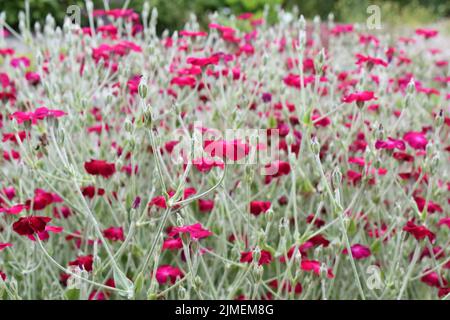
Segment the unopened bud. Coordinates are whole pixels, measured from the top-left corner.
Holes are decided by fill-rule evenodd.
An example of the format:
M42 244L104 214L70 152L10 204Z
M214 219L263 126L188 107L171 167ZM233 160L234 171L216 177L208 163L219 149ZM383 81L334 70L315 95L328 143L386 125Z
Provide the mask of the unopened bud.
M444 122L444 113L443 109L440 109L439 113L437 115L435 120L436 124L437 129L438 128L441 128Z
M148 91L148 87L146 83L147 82L147 78L144 76L143 75L138 86L138 92L141 98L141 99L145 99L147 96Z
M319 155L320 151L320 145L316 137L315 137L311 139L311 148L313 152L315 155Z
M438 154L431 159L430 166L430 172L433 176L436 173L440 163L440 158Z
M149 128L151 128L152 122L152 111L151 106L148 105L146 110L144 111L143 118L144 125Z
M254 262L258 262L260 260L261 256L261 250L258 246L253 250L252 257Z
M406 92L408 93L406 94L413 94L415 91L416 87L414 79L411 79L407 86Z
M339 168L340 167L336 167L333 172L332 175L332 179L334 187L336 188L341 185L342 179L342 174Z

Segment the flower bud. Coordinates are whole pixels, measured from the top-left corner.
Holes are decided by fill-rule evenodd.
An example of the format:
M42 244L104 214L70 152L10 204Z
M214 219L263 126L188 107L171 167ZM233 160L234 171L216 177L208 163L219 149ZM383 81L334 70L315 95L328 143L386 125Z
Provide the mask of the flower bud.
M255 249L254 249L252 254L253 262L257 262L256 263L260 260L261 256L261 249L257 246L256 245Z
M410 95L414 93L416 89L416 87L414 79L412 78L408 84L407 87L406 91L408 95L409 93Z
M336 167L333 172L332 175L332 179L334 187L336 188L340 186L342 181L342 174L339 168L340 167Z
M436 173L440 163L440 159L439 155L436 155L431 159L430 164L430 172L433 176Z
M320 145L316 137L313 137L311 140L311 148L313 152L316 156L318 156L320 152Z
M148 87L146 83L147 81L147 77L143 75L138 86L138 92L140 97L144 100L147 96L148 91Z
M299 26L300 30L304 31L305 29L306 31L306 21L303 15L301 15L299 21Z
M128 119L126 119L124 124L124 128L126 132L131 133L132 133L133 129L133 125L131 121Z
M187 290L182 286L180 286L178 290L178 298L179 300L183 300L187 298Z
M144 111L143 116L143 120L144 124L147 128L151 128L152 124L152 110L150 105L147 105L147 109Z
M256 281L256 283L259 283L262 279L264 271L263 267L260 265L255 265L254 269L254 273Z
M437 115L435 120L436 124L436 128L440 129L442 126L444 122L444 116L443 112L444 113L443 109L440 109L438 115Z

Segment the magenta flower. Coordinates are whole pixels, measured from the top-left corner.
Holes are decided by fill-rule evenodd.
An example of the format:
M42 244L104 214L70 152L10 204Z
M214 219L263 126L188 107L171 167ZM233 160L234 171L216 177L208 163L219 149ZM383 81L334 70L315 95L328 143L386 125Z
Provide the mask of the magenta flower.
M200 223L196 223L194 224L185 226L177 227L172 228L171 232L169 234L170 237L178 236L177 235L186 233L190 235L190 236L193 240L197 240L201 239L206 238L212 235L213 233L206 229L204 229Z
M377 99L372 91L361 91L363 92L358 92L352 93L342 98L342 102L346 103L350 103L355 102L360 106L361 105L365 102Z
M378 150L379 149L384 149L391 150L395 149L402 150L402 151L406 149L406 147L405 143L401 140L394 139L390 137L389 136L387 141L379 140L377 140L375 144L375 148Z
M166 283L169 278L172 285L175 283L177 278L183 278L184 276L183 272L178 268L170 265L163 265L158 267L157 271L155 276L159 284L164 284Z
M422 132L418 132L411 131L407 133L403 136L403 140L407 142L411 147L417 150L425 150L428 141L425 136L426 135Z
M371 252L369 248L363 245L359 244L354 244L356 245L351 246L351 250L352 256L353 258L359 260L364 259L370 256L371 254ZM343 253L344 254L348 254L348 250L344 248Z

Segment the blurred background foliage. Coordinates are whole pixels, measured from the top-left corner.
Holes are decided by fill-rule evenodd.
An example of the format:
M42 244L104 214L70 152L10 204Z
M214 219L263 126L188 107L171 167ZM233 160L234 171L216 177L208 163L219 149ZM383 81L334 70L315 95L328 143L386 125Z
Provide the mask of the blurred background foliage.
M171 30L180 29L189 17L190 13L195 13L201 23L206 24L208 13L215 11L238 14L245 12L252 12L260 15L266 3L273 7L279 5L287 9L297 6L302 14L309 19L319 14L324 20L332 11L337 21L353 22L364 21L368 16L367 7L373 4L380 5L382 22L395 25L400 24L416 25L429 23L441 18L450 16L450 0L440 0L128 0L94 0L95 8L104 8L104 1L108 2L111 8L121 7L127 2L129 8L134 8L137 12L141 11L144 2L148 1L152 7L158 7L158 28L162 30L167 28ZM84 8L84 0L30 0L30 14L32 22L39 21L43 22L48 13L52 14L60 24L63 19L69 6L75 4ZM6 12L6 20L12 27L17 27L18 17L18 12L25 9L24 0L0 0L0 11Z

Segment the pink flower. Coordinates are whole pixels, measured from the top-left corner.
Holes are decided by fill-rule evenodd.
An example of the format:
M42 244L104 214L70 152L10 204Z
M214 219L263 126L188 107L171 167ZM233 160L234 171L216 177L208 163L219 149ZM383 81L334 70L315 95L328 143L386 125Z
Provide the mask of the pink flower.
M184 226L178 227L174 227L170 232L168 236L173 237L180 234L181 233L185 233L189 234L192 239L197 240L201 239L206 238L212 235L213 233L206 229L204 229L200 223L195 223L195 224Z
M391 150L395 149L402 150L402 151L406 149L406 147L405 143L401 140L394 139L390 137L389 136L387 141L379 140L377 140L375 144L375 148L378 150L379 149L384 149Z
M427 236L432 243L436 237L434 233L432 232L424 226L417 225L412 221L408 221L406 225L403 229L404 231L413 235L416 239L416 240L420 240L426 238Z
M272 260L272 256L270 252L266 250L261 250L260 257L258 263L259 265L270 264L270 263ZM249 263L253 262L253 251L248 251L246 252L241 252L241 256L240 260L241 264L243 262Z
M12 247L14 245L10 243L0 243L0 251L1 251L6 248L8 247Z
M319 234L309 239L304 243L299 246L299 249L302 254L306 255L308 250L314 247L319 246L328 247L330 242L323 236ZM288 258L291 258L293 251L289 250L288 254Z
M28 217L22 217L17 221L13 224L13 230L20 235L24 236L33 235L33 234L45 231L46 226L52 219L48 217L38 216L30 216Z
M181 249L183 246L182 239L180 238L168 238L170 239L166 239L163 243L162 249L165 250L172 250Z
M213 141L207 140L204 144L204 151L212 157L218 157L222 159L226 158L231 161L237 161L247 156L250 151L250 147L246 144L243 143L238 140L233 140L229 141L223 140Z
M267 212L271 206L271 202L269 201L252 201L250 204L250 213L256 216L260 215L259 214Z
M84 256L79 256L74 260L70 262L69 261L69 266L77 266L81 269L83 269L87 271L87 272L91 272L93 269L93 255L88 255Z
M275 177L279 177L283 175L287 175L290 173L291 169L289 162L288 162L277 160L265 166L265 175Z
M11 59L11 65L13 68L17 68L21 65L26 68L28 68L30 65L30 59L24 56L20 57Z
M179 269L179 268L168 265L163 265L158 267L157 271L155 276L159 284L165 284L169 278L172 285L175 283L177 278L183 278L184 276L183 272Z
M358 259L356 260L364 259L370 256L371 254L371 252L369 248L360 244L356 244L352 246L351 247L351 251L353 258ZM348 250L347 249L343 249L343 254L348 254Z
M199 207L199 211L202 212L211 212L214 208L214 200L207 200L199 199L198 201Z
M122 227L111 227L109 228L104 230L103 233L104 237L110 240L115 241L123 241L125 240L124 236L123 229Z
M204 37L208 35L206 32L199 31L195 31L181 30L179 33L179 35L189 37Z
M214 160L203 157L202 158L198 158L193 160L193 164L196 169L200 172L204 173L208 172L214 167L218 167L222 169L224 168L224 164L222 161L218 160Z
M18 111L13 113L10 117L11 119L15 119L16 120L18 124L20 124L27 121L31 121L33 125L34 124L38 121L36 120L42 120L46 118L58 118L63 116L67 114L63 111L59 110L52 110L45 107L39 107L41 108L37 108L34 112L26 112Z
M187 63L188 63L195 66L204 67L211 64L216 65L218 64L219 60L219 56L217 55L212 55L214 56L204 58L190 57L187 58Z
M87 162L84 163L84 167L87 172L92 175L100 175L105 178L109 178L110 177L116 172L115 165L114 163L109 163L104 160L96 160L92 159L91 161Z
M340 25L336 25L331 31L331 34L338 36L342 34L349 33L353 32L354 28L353 25L349 24L338 24Z
M415 32L416 34L422 36L426 39L428 39L434 37L438 35L438 31L433 29L429 29L419 28L420 29L416 29Z
M363 103L367 101L375 100L377 99L372 91L361 91L363 92L358 92L352 93L342 98L342 102L347 103L357 102L358 106L362 106Z
M450 217L446 217L448 218L441 218L438 223L438 226L441 226L446 225L450 230Z
M357 60L356 64L359 65L366 63L369 67L370 68L374 65L380 65L384 67L387 67L388 63L385 61L381 59L372 57L370 56L365 56L361 54L357 54L356 56L358 60Z
M403 137L403 140L407 142L411 147L417 150L425 150L428 142L423 132L419 132L409 131L411 132L407 132Z
M422 282L432 287L441 288L441 284L442 282L443 286L447 286L448 284L447 280L439 275L437 272L430 272L421 277L421 282Z
M28 206L21 204L16 204L18 205L14 205L9 208L0 207L0 213L3 212L9 215L14 215L18 214L24 210L24 209L28 209Z
M313 271L316 275L320 275L320 270L321 264L319 261L315 260L311 260L303 259L301 262L300 268L304 271ZM334 278L334 274L333 274L331 269L329 267L327 270L327 278L332 279L330 278Z
M181 87L188 86L192 88L194 88L196 84L196 80L194 77L190 76L178 76L180 77L175 77L171 80L170 84L179 86Z

